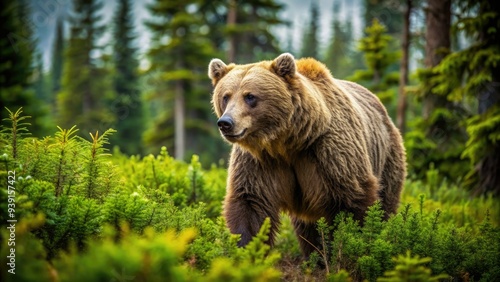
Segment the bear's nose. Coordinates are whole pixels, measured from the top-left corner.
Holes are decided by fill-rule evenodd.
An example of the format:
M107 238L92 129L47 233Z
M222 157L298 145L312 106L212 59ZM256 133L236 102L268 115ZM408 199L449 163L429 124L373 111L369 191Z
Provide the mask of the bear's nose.
M228 132L233 129L234 125L234 122L231 117L226 116L222 116L217 122L217 124L220 130L224 132Z

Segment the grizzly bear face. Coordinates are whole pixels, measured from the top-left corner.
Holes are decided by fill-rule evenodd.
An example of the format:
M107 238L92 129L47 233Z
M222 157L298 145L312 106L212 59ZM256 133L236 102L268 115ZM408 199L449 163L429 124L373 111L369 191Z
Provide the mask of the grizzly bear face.
M283 54L273 61L267 61L254 64L242 65L226 64L217 58L210 61L208 74L215 86L212 98L212 104L218 119L217 124L223 138L231 143L236 143L248 149L259 148L259 150L270 146L286 136L286 129L290 128L293 111L292 94L288 80L296 74L295 60L291 54Z

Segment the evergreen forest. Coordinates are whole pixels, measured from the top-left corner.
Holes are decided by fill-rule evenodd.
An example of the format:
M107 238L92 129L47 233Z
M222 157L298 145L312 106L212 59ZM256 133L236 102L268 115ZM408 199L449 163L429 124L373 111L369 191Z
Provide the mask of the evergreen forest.
M0 281L500 281L500 0L212 0L110 0L13 0L0 3L0 182ZM242 64L273 59L285 51L297 57L313 57L326 64L334 77L360 83L378 96L402 134L407 155L407 175L398 213L385 220L379 202L369 208L362 226L348 213L341 212L330 225L322 217L316 225L322 244L309 258L302 257L290 217L282 213L280 230L273 248L266 244L272 223L267 219L247 247L237 247L239 236L230 233L222 216L230 145L222 141L211 102L212 86L206 71L211 58Z

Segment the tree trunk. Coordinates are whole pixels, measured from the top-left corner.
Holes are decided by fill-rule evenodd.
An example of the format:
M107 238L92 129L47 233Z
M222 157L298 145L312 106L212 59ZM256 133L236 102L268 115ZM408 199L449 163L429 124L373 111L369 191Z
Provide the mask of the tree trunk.
M410 17L412 8L413 0L407 0L407 4L406 9L404 13L404 23L402 39L402 56L400 68L399 91L399 97L397 109L397 125L401 133L404 134L406 129L406 110L407 106L405 88L408 83L408 69L409 53L410 31Z
M183 160L185 151L185 110L184 89L185 91L183 80L177 80L175 83L175 114L174 121L175 119L174 128L175 132L174 134L175 158L179 160Z
M236 0L230 0L229 3L228 13L227 18L227 26L231 26L233 30L231 30L231 32L228 37L228 42L229 46L228 47L227 58L228 62L232 63L235 62L236 46L236 37L234 31L235 26L237 21L237 11Z
M185 86L186 82L183 78L175 80L174 88L175 92L174 101L174 148L175 152L174 157L178 160L184 160L185 148L186 144L185 139L185 119L186 115L185 110L185 96L187 87ZM176 69L181 70L186 69L184 58L185 54L183 49L179 48L176 52L177 56Z
M425 56L424 63L427 68L432 68L439 64L446 55L451 45L450 35L451 23L451 0L427 0L426 17L426 37ZM423 115L424 119L428 119L435 108L442 103L446 103L446 98L437 96L430 94L423 97ZM445 101L439 101L439 99L443 100Z

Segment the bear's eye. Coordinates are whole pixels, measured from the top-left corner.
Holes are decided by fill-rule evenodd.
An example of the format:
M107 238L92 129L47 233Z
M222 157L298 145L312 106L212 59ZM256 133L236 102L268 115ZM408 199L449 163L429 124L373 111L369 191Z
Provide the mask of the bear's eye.
M222 103L224 107L227 103L229 99L229 96L228 95L224 95L222 99Z
M257 100L255 96L251 94L247 94L244 98L245 101L249 106L254 107L256 106Z

